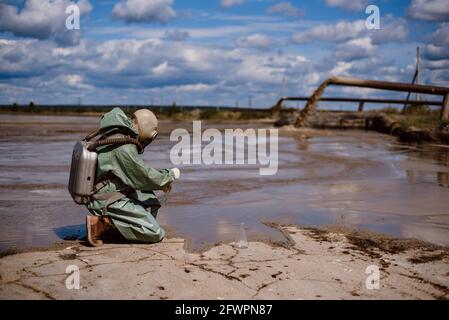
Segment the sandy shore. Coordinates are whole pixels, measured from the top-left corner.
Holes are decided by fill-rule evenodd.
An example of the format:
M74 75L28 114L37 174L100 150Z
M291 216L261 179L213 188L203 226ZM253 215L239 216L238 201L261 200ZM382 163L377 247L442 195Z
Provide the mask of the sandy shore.
M22 253L6 256L0 259L0 299L7 299L445 299L449 298L449 249L413 240L401 240L352 231L307 229L293 226L276 226L286 237L288 243L282 246L260 242L250 242L248 249L240 249L232 244L219 244L201 252L187 252L184 248L184 239L171 238L155 245L107 244L100 248L91 248L79 243L64 249L51 249L47 251ZM66 285L66 267L74 264L80 268L80 290L67 290ZM378 266L380 274L380 288L368 290L366 286L367 268L371 265Z

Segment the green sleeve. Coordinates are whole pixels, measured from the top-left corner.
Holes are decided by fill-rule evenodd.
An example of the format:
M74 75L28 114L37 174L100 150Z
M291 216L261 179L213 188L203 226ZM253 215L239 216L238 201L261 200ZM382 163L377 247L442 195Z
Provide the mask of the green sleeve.
M114 161L117 165L113 169L114 174L120 178L126 185L136 190L146 191L157 190L161 190L175 179L172 170L168 169L159 170L146 167L145 163L139 156L135 146L125 145L114 150Z

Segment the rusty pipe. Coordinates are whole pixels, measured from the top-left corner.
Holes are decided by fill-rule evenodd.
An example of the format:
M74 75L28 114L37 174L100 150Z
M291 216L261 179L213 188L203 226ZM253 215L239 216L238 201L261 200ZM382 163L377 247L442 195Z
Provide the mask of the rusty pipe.
M434 86L392 82L372 80L365 80L353 78L339 77L333 77L327 80L327 85L336 85L358 87L396 91L408 92L412 92L425 94L429 94L444 95L449 94L449 87L444 87Z

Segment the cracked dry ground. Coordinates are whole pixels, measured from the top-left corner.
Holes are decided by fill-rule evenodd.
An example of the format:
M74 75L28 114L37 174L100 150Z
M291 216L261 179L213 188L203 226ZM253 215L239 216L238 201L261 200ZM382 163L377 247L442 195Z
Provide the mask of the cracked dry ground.
M250 242L248 249L238 249L229 244L221 244L201 253L189 253L184 250L184 239L169 239L155 245L123 245L111 244L98 248L89 248L78 244L69 249L24 253L3 257L0 261L0 299L249 299L442 299L449 299L449 267L447 250L417 247L392 254L377 248L362 251L342 233L326 232L325 236L315 231L293 227L279 227L289 240L289 245L285 247L273 246L259 242ZM67 276L65 272L68 265L77 265L80 270L81 289L68 291L65 284ZM380 290L367 290L365 284L367 266L375 264L380 268Z

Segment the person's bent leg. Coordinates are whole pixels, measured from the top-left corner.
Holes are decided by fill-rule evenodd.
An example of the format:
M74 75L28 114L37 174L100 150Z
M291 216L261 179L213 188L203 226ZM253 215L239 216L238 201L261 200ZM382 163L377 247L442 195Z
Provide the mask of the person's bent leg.
M115 226L127 240L136 242L153 243L161 241L165 236L165 231L158 223L153 215L149 212L146 209L141 203L135 200L126 198L111 205L108 209L108 214L111 218Z

